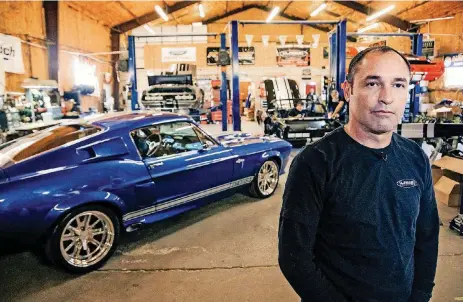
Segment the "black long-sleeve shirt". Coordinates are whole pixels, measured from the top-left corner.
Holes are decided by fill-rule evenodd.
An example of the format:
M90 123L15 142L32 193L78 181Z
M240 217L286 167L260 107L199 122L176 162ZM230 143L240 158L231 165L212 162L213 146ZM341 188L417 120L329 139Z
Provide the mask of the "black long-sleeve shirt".
M433 188L430 164L425 154L417 144L394 133L390 146L382 149L371 149L356 142L340 127L319 141L303 149L292 162L285 189L279 227L279 262L281 270L294 289L304 301L429 301L432 292L437 261L439 222Z

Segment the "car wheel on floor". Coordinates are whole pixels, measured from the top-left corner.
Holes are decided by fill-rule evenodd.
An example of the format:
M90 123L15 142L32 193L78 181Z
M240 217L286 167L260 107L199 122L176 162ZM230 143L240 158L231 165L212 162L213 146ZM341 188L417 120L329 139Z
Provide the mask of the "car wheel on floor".
M277 187L279 180L279 166L275 160L266 160L261 166L255 176L250 186L250 194L254 197L261 198L265 198L271 196L275 191Z
M78 273L86 273L101 267L111 256L114 252L117 245L120 233L120 221L116 214L111 210L105 207L97 205L91 205L75 209L66 215L55 227L48 238L45 247L45 251L48 257L53 263L62 267L71 272Z

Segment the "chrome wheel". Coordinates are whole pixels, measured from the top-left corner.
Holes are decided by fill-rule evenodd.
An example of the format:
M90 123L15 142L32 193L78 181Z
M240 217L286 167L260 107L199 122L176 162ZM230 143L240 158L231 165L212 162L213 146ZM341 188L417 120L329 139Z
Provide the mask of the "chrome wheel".
M115 239L115 230L112 220L104 213L97 211L87 211L79 214L72 218L67 224L61 234L60 241L60 249L62 257L71 265L77 267L87 267L95 264L101 261L110 251Z
M263 164L258 173L258 188L261 194L265 195L265 196L269 195L273 193L278 183L278 168L277 164L273 161L268 161Z

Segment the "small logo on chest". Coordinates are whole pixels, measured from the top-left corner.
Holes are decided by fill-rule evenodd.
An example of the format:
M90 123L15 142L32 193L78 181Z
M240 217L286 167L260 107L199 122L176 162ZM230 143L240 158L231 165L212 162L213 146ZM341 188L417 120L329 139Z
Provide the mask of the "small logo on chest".
M407 179L409 180L401 180L397 182L397 184L399 187L406 188L412 188L418 186L418 185L417 181L412 179Z

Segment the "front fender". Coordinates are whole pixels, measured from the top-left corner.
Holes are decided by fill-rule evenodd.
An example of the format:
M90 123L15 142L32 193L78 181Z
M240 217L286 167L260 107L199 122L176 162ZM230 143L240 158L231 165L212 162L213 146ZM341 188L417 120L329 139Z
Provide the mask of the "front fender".
M46 214L45 219L46 228L48 229L66 213L77 207L83 206L87 204L95 203L102 204L107 204L108 207L117 209L120 212L115 214L122 214L126 212L127 208L126 203L118 196L112 193L108 192L100 191L95 192L82 192L57 204Z
M281 175L283 170L284 172L284 168L285 162L280 151L276 150L269 150L271 151L266 151L262 153L261 157L259 158L258 165L255 166L253 173L254 176L258 171L263 163L269 159L277 159L280 166L280 173Z

